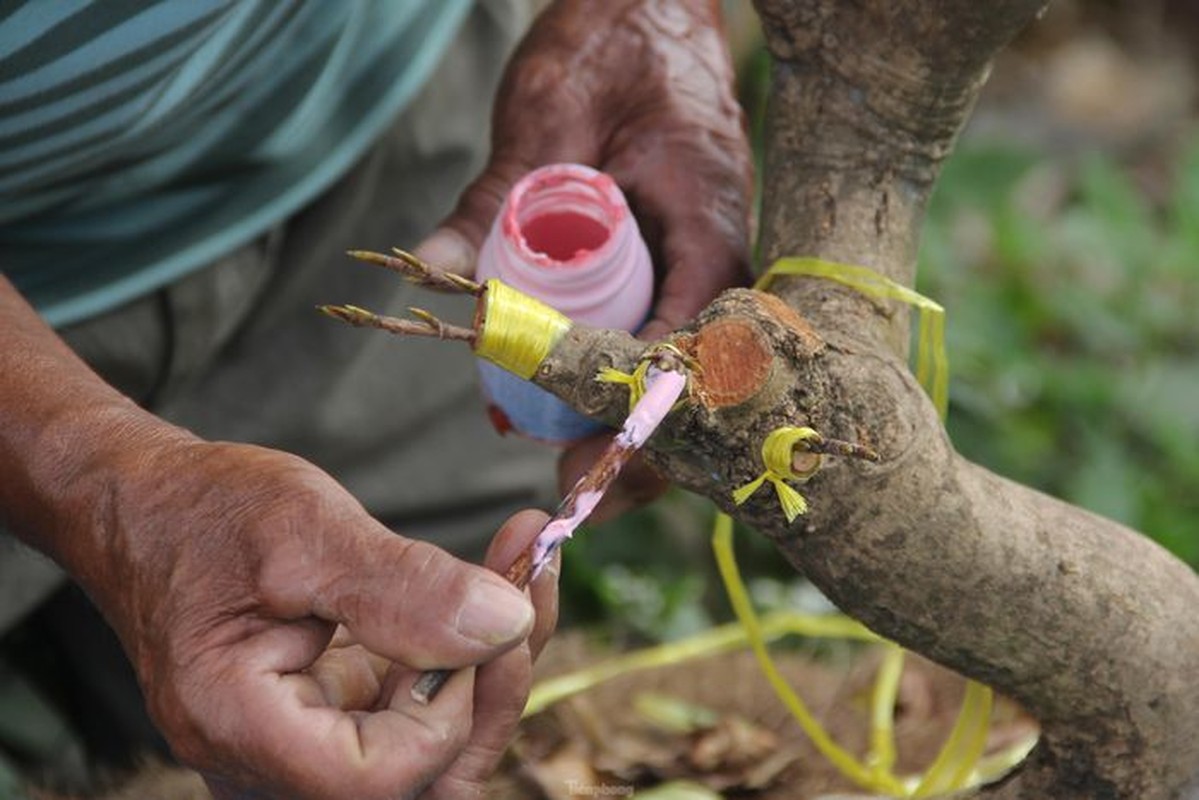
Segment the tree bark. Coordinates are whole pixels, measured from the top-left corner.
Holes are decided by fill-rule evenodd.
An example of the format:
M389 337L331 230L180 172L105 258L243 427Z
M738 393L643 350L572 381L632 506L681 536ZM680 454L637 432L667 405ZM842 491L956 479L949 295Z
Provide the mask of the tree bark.
M818 278L779 278L768 294L739 289L721 296L687 329L671 337L702 369L693 376L692 402L672 415L650 444L652 458L668 476L769 536L793 564L846 612L879 633L1020 701L1042 723L1042 741L1018 771L979 796L1063 800L1186 798L1199 796L1199 578L1185 565L1139 533L990 473L955 454L931 405L906 368L907 311ZM756 0L774 59L760 244L766 262L791 254L866 265L910 287L926 201L997 51L1041 10L1042 0L910 0ZM863 442L882 454L879 464L832 458L804 488L811 510L790 525L767 488L735 507L730 492L762 473L760 445L768 432L782 425L809 425L827 436ZM627 410L627 393L592 380L601 365L631 370L645 346L623 334L579 328L557 347L534 379L586 412L617 422Z

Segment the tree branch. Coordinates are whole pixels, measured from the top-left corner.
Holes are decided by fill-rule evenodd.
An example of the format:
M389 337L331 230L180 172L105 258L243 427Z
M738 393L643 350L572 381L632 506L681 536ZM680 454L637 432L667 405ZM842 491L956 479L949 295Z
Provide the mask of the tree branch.
M1180 798L1199 788L1199 577L1157 545L1134 531L989 473L955 454L931 405L906 369L907 314L826 280L782 277L769 295L740 290L722 296L672 341L701 365L695 402L674 414L650 444L663 471L772 538L791 562L848 613L891 639L1020 700L1043 725L1043 741L1013 778L980 793L1000 798ZM924 209L940 167L976 97L994 52L1041 10L1038 1L841 2L758 0L774 56L761 247L767 260L793 254L866 265L911 286ZM761 472L759 448L767 432L781 425L802 425L877 449L879 464L835 459L805 486L812 511L789 526L769 492L756 493L744 506L733 506L730 491ZM625 335L576 328L548 359L534 379L588 413L617 421L626 406L624 395L590 381L601 365L629 369L645 347Z

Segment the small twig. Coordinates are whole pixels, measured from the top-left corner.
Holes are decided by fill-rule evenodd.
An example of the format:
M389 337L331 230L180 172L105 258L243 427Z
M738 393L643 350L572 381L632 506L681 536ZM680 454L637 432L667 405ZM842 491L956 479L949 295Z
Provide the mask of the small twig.
M377 314L368 310L352 305L322 305L317 307L321 313L355 326L376 328L398 335L411 335L474 343L476 336L476 332L470 329L446 323L428 312L421 309L414 308L408 309L419 319L411 320Z
M534 541L503 574L517 588L523 589L549 562L553 554L590 515L625 465L648 439L680 398L687 384L687 376L683 371L650 368L646 377L646 391L598 460L572 487ZM412 699L426 705L435 697L452 673L448 670L434 670L421 673L411 690Z
M408 311L420 321L437 331L438 338L445 339L449 326L444 322L426 310L416 307L409 307Z
M413 254L398 248L393 248L394 256L371 251L357 250L346 251L348 255L359 260L389 269L402 275L407 279L419 285L452 293L465 293L479 296L483 290L483 285L464 277L432 266Z
M866 445L817 435L800 442L797 446L796 451L820 454L829 454L875 462L879 462L881 458L879 453Z

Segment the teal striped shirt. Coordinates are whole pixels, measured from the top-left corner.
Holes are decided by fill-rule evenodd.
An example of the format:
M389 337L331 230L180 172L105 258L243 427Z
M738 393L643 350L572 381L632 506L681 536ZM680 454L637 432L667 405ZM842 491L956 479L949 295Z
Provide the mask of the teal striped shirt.
M318 195L348 169L380 135L426 79L465 16L469 0L0 0L0 267L53 325L67 324L110 309L171 282L250 241Z

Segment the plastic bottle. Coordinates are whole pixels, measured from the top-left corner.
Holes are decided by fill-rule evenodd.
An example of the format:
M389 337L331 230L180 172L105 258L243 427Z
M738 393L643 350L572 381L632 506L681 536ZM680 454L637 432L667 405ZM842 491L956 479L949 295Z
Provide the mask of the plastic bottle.
M592 326L635 331L646 320L652 300L653 279L651 258L624 197L612 177L583 165L565 163L545 166L527 174L511 189L480 252L476 280L497 279L552 306L575 321ZM567 443L602 429L602 425L581 415L549 393L488 362L479 361L480 374L494 424L501 433L512 430L546 442Z

